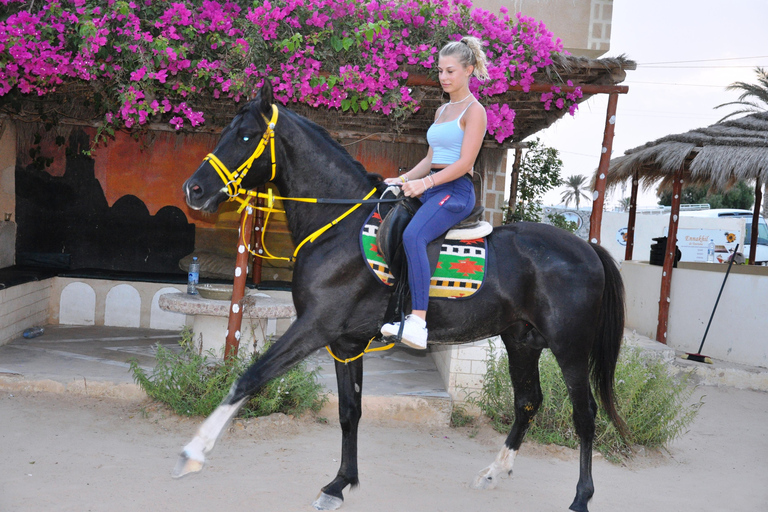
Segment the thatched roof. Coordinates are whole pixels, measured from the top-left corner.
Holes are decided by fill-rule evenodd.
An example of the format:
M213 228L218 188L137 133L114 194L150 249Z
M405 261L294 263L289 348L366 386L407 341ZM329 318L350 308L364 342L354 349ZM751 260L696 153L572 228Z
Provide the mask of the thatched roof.
M381 113L343 111L309 107L303 104L290 104L289 108L313 120L327 129L335 136L346 138L362 138L374 135L382 140L406 139L425 143L425 132L432 122L435 110L446 100L438 83L432 78L411 74L414 81L412 96L420 99L421 110L396 122ZM8 112L13 118L28 122L55 119L61 124L81 124L95 125L101 116L94 111L94 85L90 83L73 82L60 87L57 92L43 97L26 97L10 106ZM566 83L569 79L576 85L616 85L625 79L627 70L635 69L636 64L625 57L598 59L569 56L557 56L551 66L534 75L537 84ZM568 112L554 108L547 111L540 100L541 92L509 91L502 95L481 99L485 103L507 104L516 111L514 138L502 145L508 147L532 134L549 126ZM223 98L200 104L191 104L193 110L203 110L207 120L204 126L184 131L216 133L231 120L239 106ZM490 135L487 138L487 145L498 146ZM152 129L169 129L169 125L153 125ZM592 96L585 93L579 104ZM0 100L0 113L5 110Z
M661 188L667 187L676 171L684 165L684 183L706 184L713 188L722 189L729 187L738 181L749 180L768 175L768 112L751 115L674 135L669 135L639 147L626 151L624 156L612 159L606 177L608 187L614 186L632 177L636 170L643 186L649 188L661 178Z

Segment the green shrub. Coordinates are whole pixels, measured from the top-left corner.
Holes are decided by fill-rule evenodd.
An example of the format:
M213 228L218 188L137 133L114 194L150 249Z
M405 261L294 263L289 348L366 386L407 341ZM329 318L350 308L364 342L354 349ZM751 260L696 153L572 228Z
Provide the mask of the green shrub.
M255 353L251 356L239 355L228 360L218 360L212 350L202 354L194 348L189 331L182 331L181 352L176 352L157 345L156 365L149 375L140 367L135 359L130 362L133 378L152 399L166 404L177 414L189 416L207 416L219 405L237 379L261 354ZM302 362L283 375L268 382L261 390L242 406L238 413L239 417L265 416L277 412L298 416L307 410L318 412L327 399L322 386L317 380L318 369L308 370L306 364Z
M616 367L615 390L618 411L627 423L630 439L623 440L600 406L597 418L594 447L608 459L615 462L632 455L632 444L653 448L663 447L686 431L703 402L686 405L695 388L688 383L688 377L679 378L671 375L663 361L643 357L641 350L624 347ZM555 444L575 448L580 444L573 426L572 415L573 410L560 369L553 355L548 350L543 352L539 364L541 385L544 399L528 434L538 442ZM508 370L508 358L506 354L496 357L491 349L482 390L467 399L488 416L495 430L507 434L514 420L514 397Z

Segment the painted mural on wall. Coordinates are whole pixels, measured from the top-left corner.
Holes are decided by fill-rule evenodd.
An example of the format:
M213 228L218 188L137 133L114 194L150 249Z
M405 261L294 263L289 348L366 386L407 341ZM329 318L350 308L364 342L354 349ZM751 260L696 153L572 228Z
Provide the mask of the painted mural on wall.
M27 137L32 133L20 134L16 172L17 258L17 264L34 264L74 269L95 269L160 273L181 273L177 262L195 248L195 225L188 222L185 212L176 206L163 206L151 213L144 201L133 194L122 195L110 206L102 184L96 177L96 161L85 153L92 138L83 129L71 129L66 142L57 139L58 151L46 150L38 134L32 143ZM110 175L121 176L120 159L108 160Z

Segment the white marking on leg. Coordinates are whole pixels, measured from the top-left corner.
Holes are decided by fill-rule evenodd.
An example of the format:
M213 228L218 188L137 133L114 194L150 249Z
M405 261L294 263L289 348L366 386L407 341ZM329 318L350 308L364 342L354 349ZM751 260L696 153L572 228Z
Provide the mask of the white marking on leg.
M496 487L499 478L511 475L513 467L514 460L517 454L518 450L510 450L505 444L492 464L479 472L471 486L476 489L492 489Z
M214 411L203 423L192 440L185 446L181 454L180 459L173 473L175 477L180 477L189 473L201 471L205 461L205 457L213 448L219 436L231 419L237 412L246 399L244 398L234 404L220 405Z

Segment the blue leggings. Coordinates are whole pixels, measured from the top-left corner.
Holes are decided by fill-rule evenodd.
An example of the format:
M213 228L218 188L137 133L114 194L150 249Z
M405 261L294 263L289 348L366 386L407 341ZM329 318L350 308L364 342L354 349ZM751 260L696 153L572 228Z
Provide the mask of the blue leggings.
M409 283L412 296L412 310L427 310L431 275L427 252L427 245L469 215L475 205L474 185L467 174L460 178L427 190L420 198L423 203L404 231L403 240L408 265Z

